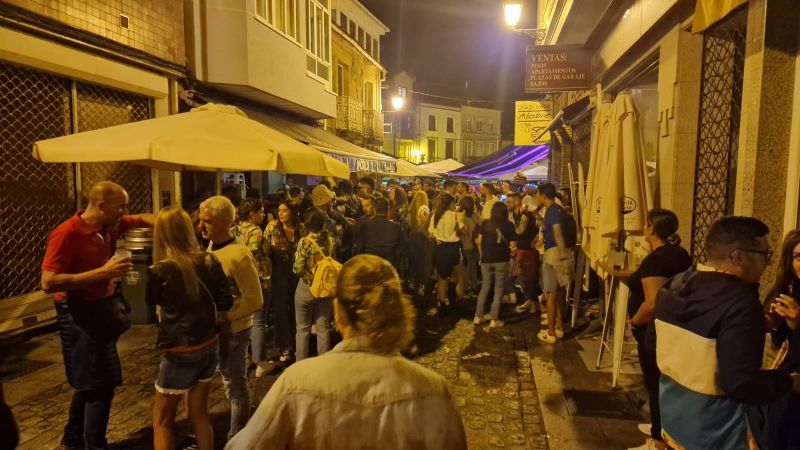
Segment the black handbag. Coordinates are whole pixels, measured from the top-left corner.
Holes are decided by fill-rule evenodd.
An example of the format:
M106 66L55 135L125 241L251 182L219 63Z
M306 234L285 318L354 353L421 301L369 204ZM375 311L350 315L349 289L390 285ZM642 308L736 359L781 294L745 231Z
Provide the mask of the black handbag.
M116 340L126 331L130 328L131 324L129 316L131 310L121 293L118 291L106 299L96 301L68 298L68 305L74 322L84 330L92 337L101 340Z

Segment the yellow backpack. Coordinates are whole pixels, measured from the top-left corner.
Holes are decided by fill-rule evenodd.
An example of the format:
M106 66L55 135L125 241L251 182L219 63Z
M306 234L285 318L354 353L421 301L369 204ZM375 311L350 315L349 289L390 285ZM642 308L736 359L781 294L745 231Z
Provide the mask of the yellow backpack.
M342 267L342 265L330 256L326 255L314 239L306 238L323 257L316 259L314 267L312 271L312 281L309 288L310 292L314 298L332 298L336 296L336 291L339 273Z

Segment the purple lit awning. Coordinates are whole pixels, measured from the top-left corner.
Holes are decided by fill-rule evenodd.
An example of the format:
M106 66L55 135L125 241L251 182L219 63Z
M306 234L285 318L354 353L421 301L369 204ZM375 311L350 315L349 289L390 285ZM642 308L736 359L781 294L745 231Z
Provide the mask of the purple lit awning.
M486 178L495 178L510 173L518 171L549 156L550 148L548 145L540 145L536 146L511 146L501 150L480 160L476 161L457 170L449 172L449 175L459 177Z

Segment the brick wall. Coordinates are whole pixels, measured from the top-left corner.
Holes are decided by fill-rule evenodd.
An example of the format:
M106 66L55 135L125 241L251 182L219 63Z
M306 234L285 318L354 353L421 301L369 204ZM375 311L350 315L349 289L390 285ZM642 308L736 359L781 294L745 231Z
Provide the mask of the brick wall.
M98 35L180 65L185 64L185 52L183 3L179 0L4 0L8 3L48 18L56 20L76 28ZM127 29L120 26L120 14L129 17L129 25Z

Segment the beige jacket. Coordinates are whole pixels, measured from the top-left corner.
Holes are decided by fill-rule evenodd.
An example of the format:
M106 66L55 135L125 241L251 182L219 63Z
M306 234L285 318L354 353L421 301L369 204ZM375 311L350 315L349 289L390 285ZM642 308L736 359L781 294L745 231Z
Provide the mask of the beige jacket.
M253 255L248 248L237 242L233 242L220 249L212 251L219 260L228 279L233 299L233 306L225 316L230 326L230 331L234 333L253 327L253 314L263 306L263 296L261 288L261 282Z
M321 356L300 361L287 369L274 384L246 426L225 446L226 450L276 449L365 449L429 449L434 450L467 449L466 438L460 415L452 400L448 382L441 376L399 355L383 355L370 352L364 338L353 338L342 342L329 352Z

